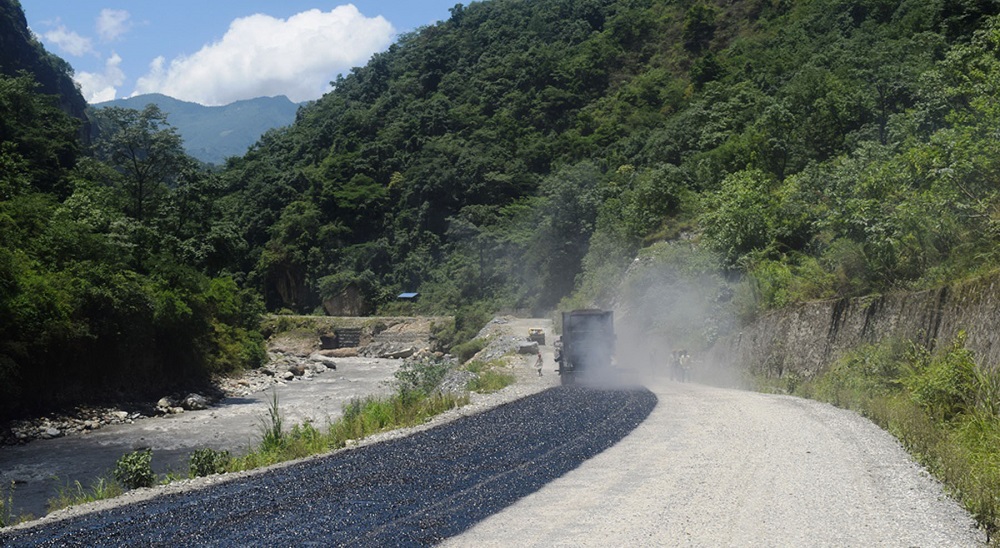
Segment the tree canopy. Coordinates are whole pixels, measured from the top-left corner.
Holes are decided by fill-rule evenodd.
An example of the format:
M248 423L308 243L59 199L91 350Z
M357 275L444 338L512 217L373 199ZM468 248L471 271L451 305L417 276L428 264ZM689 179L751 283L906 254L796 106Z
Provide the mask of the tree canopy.
M311 313L349 286L363 293L372 309L393 311L393 296L407 290L423 294L415 311L460 314L460 329L476 329L467 318L499 308L529 308L540 314L563 303L605 300L641 250L656 243L654 256L687 257L702 274L711 255L728 278L741 279L752 308L786 305L790 302L925 286L995 268L999 265L997 129L1000 118L1000 9L995 2L715 0L494 0L455 6L449 19L402 36L395 45L333 81L334 91L300 109L293 126L267 132L248 153L210 171L184 155L177 133L158 109L109 109L86 118L78 112L79 92L64 85L70 68L32 41L16 1L3 0L0 23L12 26L0 51L0 391L0 412L11 410L29 392L50 403L82 400L77 387L107 393L133 384L149 387L259 363L264 357L254 318L263 310ZM677 240L699 252L661 252L663 243Z

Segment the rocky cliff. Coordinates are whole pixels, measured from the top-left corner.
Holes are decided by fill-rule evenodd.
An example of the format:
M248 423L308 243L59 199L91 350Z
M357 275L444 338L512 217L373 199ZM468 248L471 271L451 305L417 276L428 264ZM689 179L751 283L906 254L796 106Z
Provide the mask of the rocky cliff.
M772 378L794 373L808 378L824 369L846 351L861 345L891 338L912 340L933 348L940 344L946 344L963 329L968 335L966 346L975 353L978 362L991 366L1000 363L1000 348L998 332L1000 325L1000 272L976 280L932 290L807 303L768 313L731 335L719 340L708 355L709 361L718 364L733 364L744 370Z

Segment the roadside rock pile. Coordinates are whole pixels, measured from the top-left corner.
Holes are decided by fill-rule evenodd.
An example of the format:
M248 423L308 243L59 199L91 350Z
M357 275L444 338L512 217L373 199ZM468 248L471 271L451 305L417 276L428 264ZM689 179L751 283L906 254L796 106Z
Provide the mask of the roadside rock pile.
M511 321L505 317L497 317L492 320L477 334L477 338L482 338L488 340L487 344L480 352L476 354L475 359L486 361L496 360L510 354L519 352L523 345L534 345L532 353L537 352L537 343L527 341L526 336L516 336L510 333L510 329L504 326Z
M469 382L475 379L477 375L471 371L463 370L451 369L446 375L439 386L438 391L444 394L462 394L468 391L467 389Z

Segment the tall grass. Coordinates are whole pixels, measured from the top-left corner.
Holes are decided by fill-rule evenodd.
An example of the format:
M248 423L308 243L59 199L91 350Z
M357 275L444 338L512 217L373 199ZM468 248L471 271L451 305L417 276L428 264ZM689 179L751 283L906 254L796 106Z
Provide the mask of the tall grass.
M13 513L13 504L14 482L12 481L8 490L1 486L0 487L0 528L11 525L18 521L18 519Z
M103 477L99 477L92 482L90 486L85 488L79 480L70 484L59 487L56 496L48 501L48 511L51 512L72 506L115 497L121 495L125 490L116 480Z
M798 385L793 392L857 411L895 435L913 455L944 483L972 514L993 542L997 542L997 534L1000 529L1000 370L976 364L974 354L965 347L965 334L961 333L948 346L935 353L910 342L891 341L858 349L842 358L820 377Z
M412 391L402 391L390 396L370 397L355 399L345 404L342 416L327 427L324 431L307 422L293 427L290 431L282 433L280 443L262 440L258 447L244 456L232 459L226 468L229 472L247 470L326 452L344 447L374 433L421 424L433 416L468 403L468 395L435 394L427 395Z
M474 360L465 366L468 371L475 373L476 376L468 382L466 389L471 392L488 393L496 392L515 382L515 376L505 370L505 363L501 360L494 360L489 362L485 362L478 360Z
M262 437L261 444L261 448L266 451L277 451L281 449L286 441L283 429L283 418L279 410L277 392L272 390L272 396L271 401L268 406L268 417L260 419Z
M267 419L262 419L262 439L257 448L242 457L231 459L226 467L228 471L246 470L343 448L351 443L378 432L421 424L433 416L468 403L468 395L441 394L435 390L450 367L447 363L433 360L406 362L396 373L396 390L392 395L357 398L344 405L342 416L323 431L308 422L294 426L290 431L284 432L277 397L273 397Z

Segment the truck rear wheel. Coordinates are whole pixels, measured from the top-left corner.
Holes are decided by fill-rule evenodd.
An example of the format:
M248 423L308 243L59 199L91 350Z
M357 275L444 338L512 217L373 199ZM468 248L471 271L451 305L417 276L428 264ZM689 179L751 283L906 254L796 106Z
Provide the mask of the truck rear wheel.
M560 376L561 376L561 384L564 386L569 386L574 384L573 374L569 372L562 372Z

